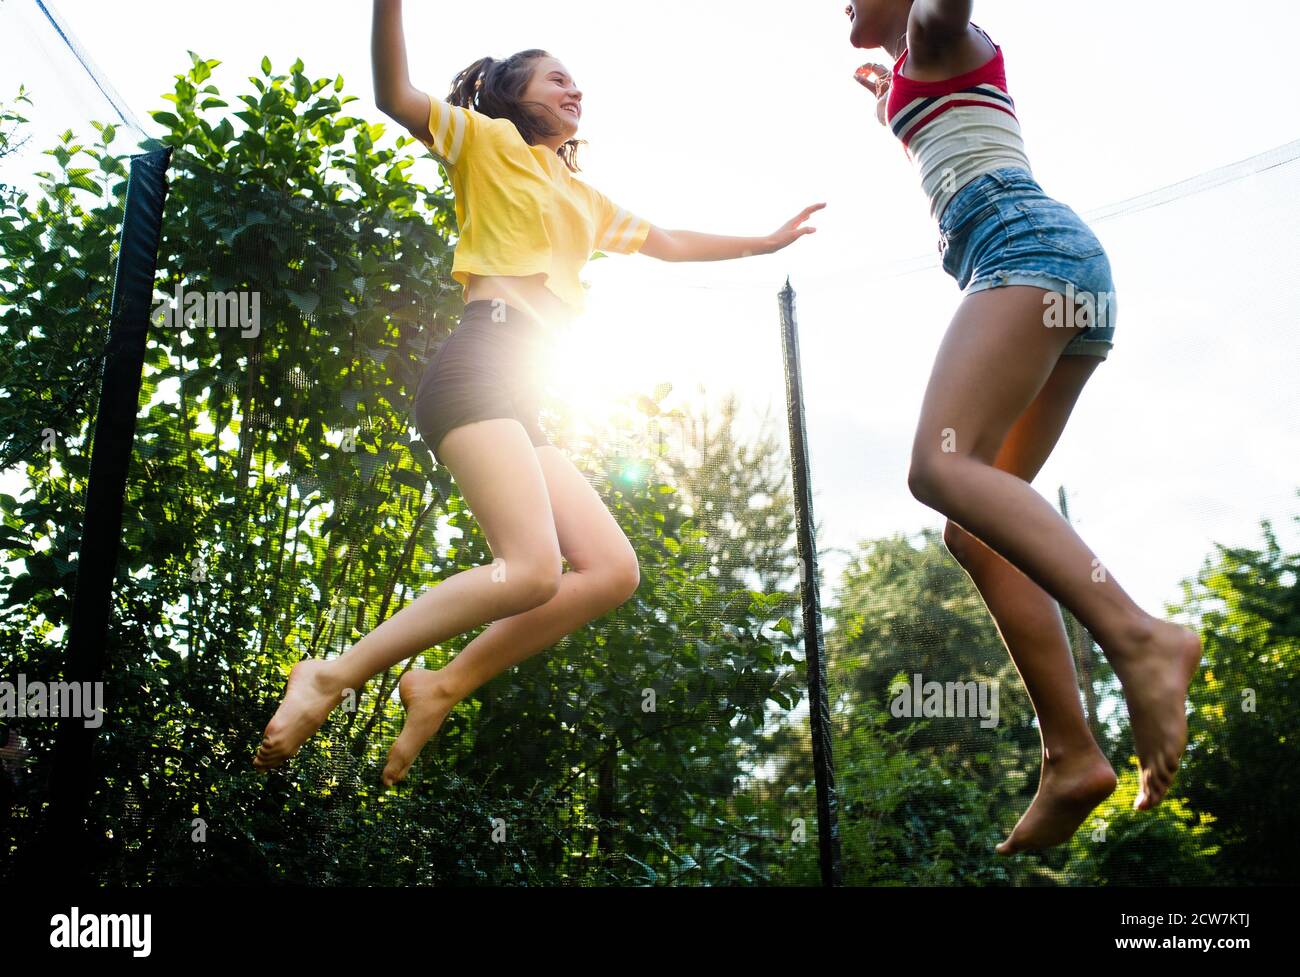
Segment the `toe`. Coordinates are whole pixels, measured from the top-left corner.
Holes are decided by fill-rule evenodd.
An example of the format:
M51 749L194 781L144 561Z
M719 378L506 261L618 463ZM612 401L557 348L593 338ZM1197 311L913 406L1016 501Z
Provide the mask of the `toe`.
M1150 789L1151 799L1150 807L1155 807L1160 803L1168 789L1170 781L1170 778L1161 770L1153 776Z
M1143 769L1139 777L1139 789L1134 804L1134 810L1145 810L1150 806L1151 794L1152 793L1151 782L1152 778L1149 770Z

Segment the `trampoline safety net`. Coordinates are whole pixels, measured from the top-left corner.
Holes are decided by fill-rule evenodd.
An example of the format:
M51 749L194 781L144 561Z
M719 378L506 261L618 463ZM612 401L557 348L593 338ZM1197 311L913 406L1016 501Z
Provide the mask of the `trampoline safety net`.
M1295 308L1300 307L1300 143L1090 216L1113 258L1122 306L1114 351L1083 398L1060 450L1037 483L1145 606L1198 628L1207 656L1192 692L1192 741L1172 797L1155 813L1133 812L1132 738L1116 678L1089 634L1064 614L1086 720L1122 781L1067 845L1006 860L991 854L1033 796L1042 753L1032 708L980 595L942 542L942 521L907 494L907 446L931 349L892 347L889 336L833 330L829 281L798 282L798 324L780 282L731 293L650 287L637 300L666 333L600 349L591 332L556 337L542 419L548 433L602 498L637 552L641 581L631 600L479 687L451 712L402 783L386 788L379 777L402 722L401 675L444 666L487 627L439 643L369 680L283 768L263 776L250 763L295 662L334 658L445 579L495 558L456 484L415 433L411 402L424 366L459 321L461 289L449 276L456 226L448 188L409 166L422 147L347 116L343 82L267 66L244 97L222 96L197 54L158 121L171 135L150 141L80 69L54 73L43 93L0 73L0 333L11 354L0 367L0 685L13 709L0 713L0 878L13 883L75 833L83 873L100 884L302 883L320 885L1078 885L1295 881L1294 787L1276 780L1265 798L1249 786L1295 757L1297 628ZM930 257L855 276L855 303L937 340L957 294ZM4 0L4 27L40 34L28 7ZM91 720L56 701L82 678ZM613 378L599 399L583 394L582 369ZM881 373L908 378L905 395L872 387ZM690 356L674 354L669 323L696 343ZM824 671L826 713L808 691Z

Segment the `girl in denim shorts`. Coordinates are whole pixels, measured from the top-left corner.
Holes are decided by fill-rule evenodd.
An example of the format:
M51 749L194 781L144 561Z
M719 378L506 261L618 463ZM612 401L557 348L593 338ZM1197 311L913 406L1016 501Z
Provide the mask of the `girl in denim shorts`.
M895 59L893 68L866 64L855 75L877 98L877 119L894 133L917 168L938 229L943 268L961 287L963 298L938 350L913 444L908 486L919 500L947 517L944 542L980 590L1038 713L1043 750L1039 792L997 852L1005 855L1067 842L1090 812L1116 789L1118 779L1085 721L1059 603L1069 608L1097 640L1124 688L1139 766L1136 809L1153 809L1169 791L1187 742L1186 691L1201 658L1197 633L1151 616L1136 605L1067 523L1029 484L1051 453L1089 376L1107 357L1114 342L1116 305L1109 261L1097 237L1072 209L1047 195L1031 173L1000 47L970 21L973 0L853 0L846 11L852 22L850 41L856 48L883 48Z

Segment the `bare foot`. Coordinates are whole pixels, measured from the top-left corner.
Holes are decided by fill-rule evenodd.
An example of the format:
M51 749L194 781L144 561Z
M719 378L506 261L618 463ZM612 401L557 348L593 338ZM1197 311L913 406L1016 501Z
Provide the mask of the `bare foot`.
M304 742L319 729L335 706L339 704L344 689L334 678L329 662L310 659L297 663L291 671L283 701L266 728L263 739L253 761L253 766L261 772L279 766L296 754Z
M390 786L405 779L410 767L427 741L439 730L447 715L460 699L445 684L439 671L414 669L402 676L399 682L399 692L406 714L402 730L390 750L389 758L382 775L383 784Z
M1117 778L1110 764L1098 749L1087 753L1073 754L1064 758L1050 758L1044 751L1039 786L1036 796L1007 839L995 848L999 855L1012 855L1022 851L1048 848L1068 841L1094 808L1112 794L1117 784Z
M1159 804L1173 783L1187 742L1186 700L1189 683L1199 667L1202 652L1200 637L1196 632L1171 622L1154 620L1150 633L1112 661L1113 667L1123 686L1140 767L1140 788L1134 806L1136 810L1148 810Z

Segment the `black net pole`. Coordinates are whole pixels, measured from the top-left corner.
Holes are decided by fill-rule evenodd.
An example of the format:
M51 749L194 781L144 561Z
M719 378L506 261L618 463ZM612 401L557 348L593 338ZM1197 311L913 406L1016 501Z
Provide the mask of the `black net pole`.
M68 628L63 680L71 685L102 682L108 662L107 642L114 582L119 555L126 485L132 453L166 189L166 176L171 149L132 156L112 301L110 334L94 433L76 584ZM98 727L88 727L83 717L63 717L59 724L51 782L48 857L61 864L65 878L86 881L90 863L86 822L94 772L93 747Z
M801 583L800 587L810 713L809 718L817 802L820 867L823 885L838 885L843 881L824 650L822 634L816 548L797 323L795 313L795 293L788 279L779 295L791 455L791 462Z

